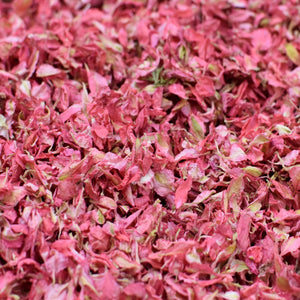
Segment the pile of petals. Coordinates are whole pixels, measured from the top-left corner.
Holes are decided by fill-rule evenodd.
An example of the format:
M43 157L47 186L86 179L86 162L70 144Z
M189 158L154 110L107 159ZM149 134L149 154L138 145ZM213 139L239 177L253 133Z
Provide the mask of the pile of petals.
M300 20L298 1L264 0L60 0L1 0L0 8L0 299L40 300L178 299L200 300L219 299L296 299L300 292Z

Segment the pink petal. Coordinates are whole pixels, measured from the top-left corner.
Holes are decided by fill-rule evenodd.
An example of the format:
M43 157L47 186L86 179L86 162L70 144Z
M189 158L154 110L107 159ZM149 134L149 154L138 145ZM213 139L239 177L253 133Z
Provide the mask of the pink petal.
M42 77L40 78L47 77L57 75L62 73L63 72L59 69L55 68L51 65L47 64L44 64L39 66L36 72L37 76L38 77Z
M189 176L186 180L181 182L175 193L175 201L174 199L176 209L178 209L185 203L186 203L189 190L191 189L192 183L192 178Z

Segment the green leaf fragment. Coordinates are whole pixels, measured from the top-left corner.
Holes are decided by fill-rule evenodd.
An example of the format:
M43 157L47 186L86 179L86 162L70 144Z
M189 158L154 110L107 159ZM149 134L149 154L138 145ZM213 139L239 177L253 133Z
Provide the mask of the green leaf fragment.
M98 220L99 224L103 225L105 222L105 218L100 209L98 211Z
M245 262L244 262L240 260L233 260L231 264L231 267L235 267L235 271L238 273L249 270L249 269Z
M204 137L204 133L202 128L194 116L191 116L191 118L192 128L195 134L198 139L203 139Z
M275 127L279 134L280 135L292 134L291 133L291 129L286 126L279 124L278 123Z
M261 176L262 172L262 170L256 167L250 166L248 166L242 169L246 172L246 173L255 177L257 177Z
M249 210L254 213L258 212L261 208L262 207L261 203L257 202L253 202L255 203L250 204L248 207Z
M285 45L286 53L287 55L292 62L298 65L300 65L300 56L298 50L292 45L294 44L288 43Z
M188 60L188 52L185 46L183 45L182 44L179 48L179 58L185 62L186 64Z

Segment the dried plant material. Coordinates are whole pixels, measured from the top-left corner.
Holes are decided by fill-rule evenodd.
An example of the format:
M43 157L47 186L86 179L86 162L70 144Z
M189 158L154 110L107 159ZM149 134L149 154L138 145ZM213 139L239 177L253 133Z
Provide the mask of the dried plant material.
M300 80L299 9L295 1L201 0L162 1L152 0L64 0L4 0L0 4L0 299L48 300L166 299L299 299L300 211Z

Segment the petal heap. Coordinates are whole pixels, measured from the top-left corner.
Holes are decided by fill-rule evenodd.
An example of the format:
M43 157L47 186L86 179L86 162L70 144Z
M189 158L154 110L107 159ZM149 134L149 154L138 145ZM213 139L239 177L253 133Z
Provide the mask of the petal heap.
M161 1L155 0L2 0L0 6L0 299L71 299L297 299L300 289L300 125L300 18L298 1L202 0Z

